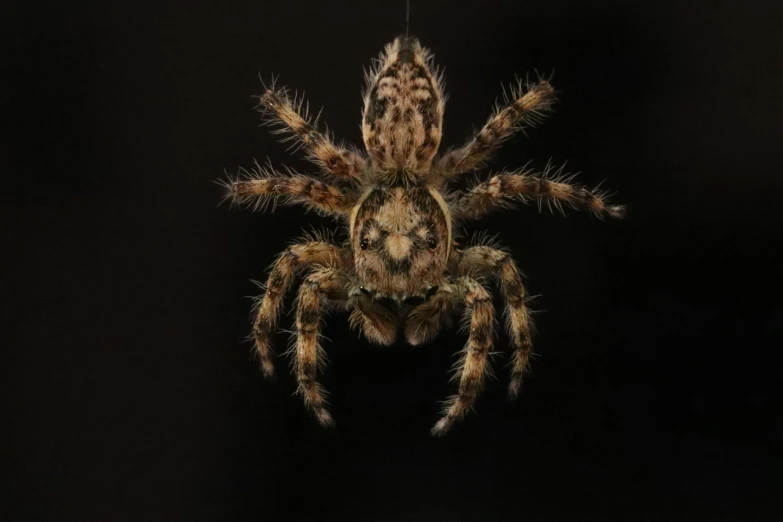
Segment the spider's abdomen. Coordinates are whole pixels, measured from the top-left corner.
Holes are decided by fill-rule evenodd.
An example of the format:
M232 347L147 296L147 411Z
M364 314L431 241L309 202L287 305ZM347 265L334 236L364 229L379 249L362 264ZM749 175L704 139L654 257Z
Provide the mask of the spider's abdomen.
M423 172L428 170L440 144L444 105L444 98L439 79L431 69L431 56L414 37L402 37L387 46L376 67L368 77L362 125L364 142L375 168L382 171L405 170L411 172Z

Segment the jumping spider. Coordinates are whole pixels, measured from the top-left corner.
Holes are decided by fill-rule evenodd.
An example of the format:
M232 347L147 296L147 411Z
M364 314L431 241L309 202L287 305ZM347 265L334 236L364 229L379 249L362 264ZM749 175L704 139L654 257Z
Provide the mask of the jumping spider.
M562 204L587 210L599 217L623 217L624 207L607 203L605 194L573 184L559 172L536 175L525 169L499 173L467 190L446 190L450 181L483 165L493 151L516 131L538 123L555 102L554 90L547 79L514 86L480 131L466 145L439 155L445 99L442 76L433 65L432 54L413 37L399 37L387 46L366 76L362 129L366 153L335 144L328 133L319 132L317 118L311 120L301 98L271 84L260 97L260 107L278 127L275 132L288 134L333 181L327 182L290 171L284 174L260 166L240 179L226 181L228 196L238 203L251 203L258 207L281 196L286 202L302 204L321 213L342 218L348 226L349 240L341 245L318 237L288 247L273 264L251 333L266 377L273 374L270 344L283 299L300 268L308 273L297 296L294 365L300 395L322 425L333 424L316 374L323 359L318 337L325 303L348 309L352 326L359 328L370 341L388 346L395 341L399 324L411 346L433 340L445 319L458 310L464 310L469 336L457 369L458 393L447 401L442 416L431 430L434 435L443 434L473 407L489 369L487 358L493 343L495 316L491 297L482 280L496 280L505 299L507 323L513 352L508 393L512 399L518 394L531 350L531 322L520 272L508 253L486 244L462 246L453 239L453 223L477 218L517 201L542 200L562 211Z

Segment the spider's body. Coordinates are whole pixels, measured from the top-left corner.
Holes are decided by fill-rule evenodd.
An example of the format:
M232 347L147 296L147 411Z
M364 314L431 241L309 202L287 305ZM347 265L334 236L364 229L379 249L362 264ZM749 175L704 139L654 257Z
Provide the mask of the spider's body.
M418 345L434 338L446 318L456 310L464 310L469 327L468 341L458 370L459 392L447 402L443 415L432 431L440 435L473 407L489 368L487 358L493 342L495 319L491 296L482 282L496 280L506 301L506 315L512 349L510 396L515 397L528 366L531 324L520 272L509 254L485 244L463 247L453 241L453 222L480 217L492 209L531 199L586 209L599 216L620 217L624 208L607 204L602 194L569 183L570 179L531 175L525 171L500 173L466 191L445 192L446 185L455 177L480 167L499 144L516 130L536 123L554 102L554 92L547 80L513 88L505 106L497 109L485 125L465 146L439 155L445 97L440 76L431 68L431 56L415 38L402 37L389 44L368 77L361 127L367 154L335 145L327 135L319 132L296 97L291 101L284 89L269 88L260 98L262 107L281 128L306 148L311 159L336 179L335 185L294 173L283 175L261 168L245 179L228 182L229 193L236 201L260 203L279 196L343 219L349 233L348 243L340 245L318 238L291 246L274 263L253 327L253 338L265 375L273 374L270 343L284 296L299 268L308 272L297 299L295 361L298 391L323 425L333 422L316 378L320 357L318 339L323 306L327 303L341 305L351 312L351 322L375 343L393 344L401 326L407 343Z

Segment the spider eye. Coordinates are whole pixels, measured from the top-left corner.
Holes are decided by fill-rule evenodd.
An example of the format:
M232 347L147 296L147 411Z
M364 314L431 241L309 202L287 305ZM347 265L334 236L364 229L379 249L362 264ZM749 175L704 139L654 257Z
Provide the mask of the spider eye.
M438 242L437 238L433 237L429 237L427 241L427 243L430 249L434 249L437 247L438 243Z
M366 250L368 248L369 244L369 243L368 239L364 238L366 239L362 239L360 243L360 246L362 250Z

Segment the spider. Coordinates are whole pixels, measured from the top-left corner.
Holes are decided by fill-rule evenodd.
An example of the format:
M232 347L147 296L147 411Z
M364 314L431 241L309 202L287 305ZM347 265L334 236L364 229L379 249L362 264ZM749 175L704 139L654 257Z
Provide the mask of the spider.
M300 271L306 273L296 301L295 342L291 351L298 392L322 426L334 423L317 376L324 359L319 341L320 325L328 305L350 311L350 323L375 344L392 345L400 331L410 345L420 345L433 339L449 318L462 311L468 338L456 369L457 392L446 401L441 416L432 429L432 435L442 435L472 410L490 370L488 360L495 331L495 311L485 282L495 280L503 296L512 354L508 395L516 398L531 354L531 319L520 271L507 252L485 242L462 246L454 239L454 224L477 218L516 202L542 201L562 211L564 205L589 211L599 217L622 218L625 207L609 204L604 193L573 184L572 179L549 167L541 175L525 169L497 173L468 189L447 189L451 181L482 166L501 143L515 132L535 125L550 111L556 95L548 79L514 84L485 124L464 146L439 154L445 99L442 74L433 66L433 55L414 37L400 36L387 46L367 73L361 127L366 152L336 144L329 133L318 130L318 117L311 118L303 97L276 86L274 79L259 98L259 109L279 134L285 134L329 177L325 180L291 171L282 174L267 166L241 171L242 177L225 181L229 199L259 208L280 198L337 218L348 228L348 240L341 244L319 236L291 245L276 259L256 309L251 336L266 378L274 375L271 342L285 294Z

